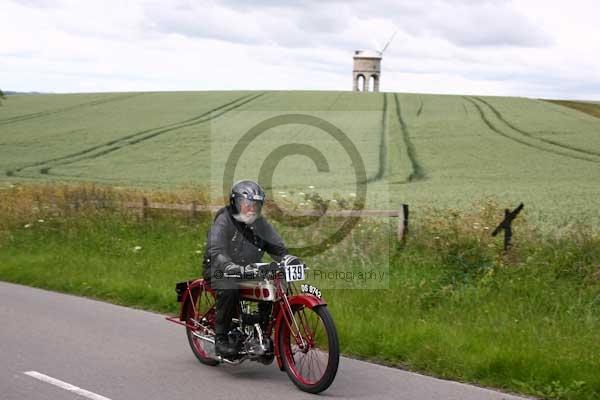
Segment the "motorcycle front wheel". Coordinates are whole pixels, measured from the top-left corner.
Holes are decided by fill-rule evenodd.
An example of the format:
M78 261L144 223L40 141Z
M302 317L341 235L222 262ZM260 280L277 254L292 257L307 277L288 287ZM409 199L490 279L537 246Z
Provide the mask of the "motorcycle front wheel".
M334 322L326 306L322 305L312 308L297 306L293 308L294 319L289 323L284 320L278 334L278 343L284 367L289 377L299 389L311 393L319 393L327 389L333 381L336 375L339 363L339 342Z

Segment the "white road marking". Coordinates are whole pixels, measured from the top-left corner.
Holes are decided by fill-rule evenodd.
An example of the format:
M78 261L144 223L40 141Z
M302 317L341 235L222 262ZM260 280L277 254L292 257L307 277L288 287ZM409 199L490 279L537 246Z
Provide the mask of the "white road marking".
M111 400L111 399L94 393L70 384L51 377L40 373L35 371L28 371L23 373L24 374L44 382L54 385L63 389L87 398L93 400Z

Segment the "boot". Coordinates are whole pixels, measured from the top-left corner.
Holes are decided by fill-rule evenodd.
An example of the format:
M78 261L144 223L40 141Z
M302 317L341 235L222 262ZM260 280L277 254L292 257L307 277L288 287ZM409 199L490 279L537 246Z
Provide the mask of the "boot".
M230 344L228 336L225 334L219 334L215 336L215 353L225 358L236 356L238 352L235 346Z
M263 339L263 343L267 349L265 353L259 358L259 360L262 364L267 365L271 364L274 361L273 343L272 339L269 337Z

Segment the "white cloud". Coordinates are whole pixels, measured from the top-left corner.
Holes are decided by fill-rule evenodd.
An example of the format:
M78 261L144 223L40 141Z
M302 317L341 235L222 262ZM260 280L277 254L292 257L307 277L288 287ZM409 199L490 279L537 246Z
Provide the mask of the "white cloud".
M452 5L444 2L429 18L428 29L438 35L460 46L509 46L532 47L545 46L551 44L551 37L528 19L525 15L519 13L508 4L502 6L495 3L483 3Z
M279 89L349 90L351 85L352 53L353 49L381 47L397 28L398 33L383 58L382 90L393 91L488 94L567 98L600 98L600 58L595 50L600 47L596 26L600 16L594 1L574 0L568 3L549 3L538 0L514 1L435 0L431 2L385 0L320 2L313 0L283 2L271 0L251 2L237 0L209 1L111 1L39 0L15 1L0 0L0 14L9 16L0 27L0 87L6 90L70 92L77 91Z

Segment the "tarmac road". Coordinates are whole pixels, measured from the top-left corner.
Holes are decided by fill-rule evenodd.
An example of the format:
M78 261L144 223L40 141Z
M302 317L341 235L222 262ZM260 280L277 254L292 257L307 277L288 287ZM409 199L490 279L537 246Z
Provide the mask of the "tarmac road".
M200 364L189 349L184 328L166 321L162 315L128 308L83 298L0 282L0 400L78 399L111 400L233 399L308 399L317 397L298 390L289 379L286 373L279 371L275 364L267 366L253 362L246 362L239 366L225 366L211 367ZM330 388L319 396L325 398L352 399L475 400L524 399L519 397L464 384L432 378L409 372L342 357L336 379Z

